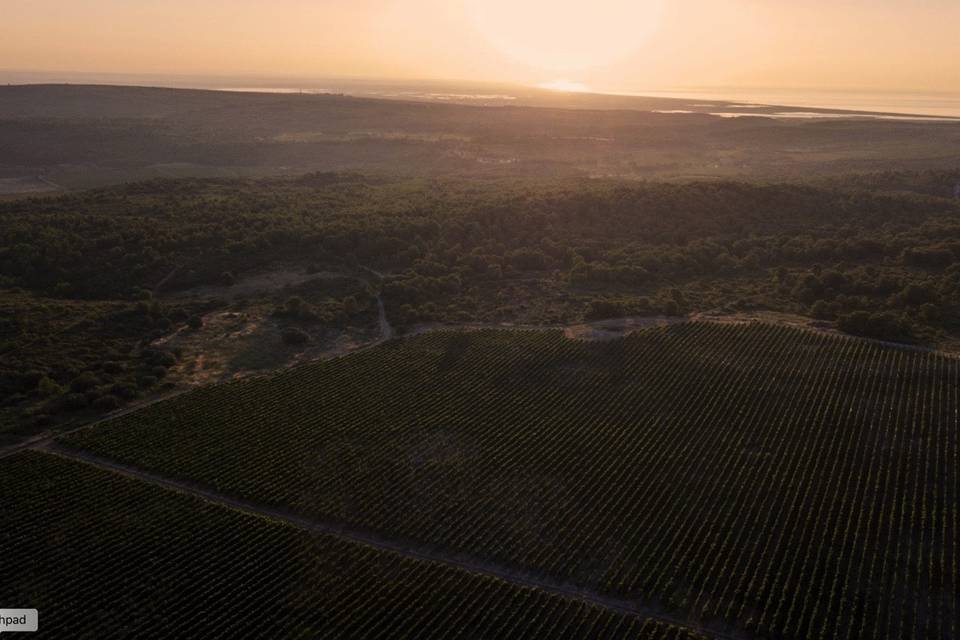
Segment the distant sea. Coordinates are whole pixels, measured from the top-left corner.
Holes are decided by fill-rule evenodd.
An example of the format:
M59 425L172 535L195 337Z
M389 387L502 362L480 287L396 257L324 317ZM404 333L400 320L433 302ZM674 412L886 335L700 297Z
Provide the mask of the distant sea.
M0 69L0 84L68 83L81 84L108 84L287 93L342 93L360 96L453 102L496 104L517 103L525 93L545 90L525 86L464 81L377 80L354 78L293 78L250 76L235 77L219 76L187 76L7 71ZM738 111L765 105L960 118L960 91L927 92L859 91L812 89L763 89L730 86L716 87L663 89L592 87L582 95L599 94L724 102ZM728 116L748 115L741 113L719 113ZM807 114L806 117L823 117L823 114ZM791 117L805 117L797 112Z
M814 89L763 89L728 87L663 90L643 90L631 91L628 95L732 102L755 105L777 105L812 108L951 117L960 117L960 92L906 92L850 91Z

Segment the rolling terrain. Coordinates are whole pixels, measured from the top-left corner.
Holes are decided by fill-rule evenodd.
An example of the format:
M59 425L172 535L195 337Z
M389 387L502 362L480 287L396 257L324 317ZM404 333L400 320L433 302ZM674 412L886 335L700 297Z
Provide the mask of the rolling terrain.
M380 638L443 637L466 630L467 637L512 638L633 638L639 640L694 640L704 637L671 624L509 582L442 563L421 560L212 504L180 493L141 483L57 456L30 452L0 460L0 486L5 496L0 513L9 524L3 531L5 561L0 593L5 603L29 600L43 612L42 634L48 638L183 637L233 638L239 634L291 638L376 637Z
M549 94L494 106L380 99L336 94L318 95L253 93L136 87L64 85L0 86L0 188L17 197L44 189L73 190L155 178L276 176L318 171L356 171L394 176L611 177L635 179L731 179L796 180L854 172L939 169L960 165L960 126L959 121L873 120L851 111L849 119L794 119L774 116L788 107L743 108L737 105L652 98ZM748 117L720 117L710 112L739 115Z
M434 332L274 375L200 389L59 439L54 449L80 460L169 483L315 523L333 531L465 565L519 581L579 592L591 602L617 603L718 636L793 638L950 638L957 633L957 361L951 357L767 324L683 323L647 329L613 341L579 342L556 332Z

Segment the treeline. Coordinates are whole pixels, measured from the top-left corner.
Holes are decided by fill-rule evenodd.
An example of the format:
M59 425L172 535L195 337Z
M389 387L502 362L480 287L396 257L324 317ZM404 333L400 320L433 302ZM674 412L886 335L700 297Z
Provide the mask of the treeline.
M517 301L497 299L506 281L549 281L551 291L563 291L568 317L593 313L595 300L658 299L657 309L696 282L702 291L674 309L681 313L747 295L752 303L833 318L856 311L902 313L915 322L937 323L950 316L955 303L960 269L960 204L916 194L884 195L793 185L627 183L608 181L460 181L371 179L353 175L315 174L298 179L158 181L50 199L24 200L0 204L0 287L22 287L51 297L134 300L141 290L180 289L220 282L276 262L343 269L367 267L386 274L381 286L391 314L406 304L409 318L440 319L465 308L479 316L494 307L510 309ZM735 289L724 301L724 281ZM717 290L703 293L705 281ZM628 300L623 309L638 307Z

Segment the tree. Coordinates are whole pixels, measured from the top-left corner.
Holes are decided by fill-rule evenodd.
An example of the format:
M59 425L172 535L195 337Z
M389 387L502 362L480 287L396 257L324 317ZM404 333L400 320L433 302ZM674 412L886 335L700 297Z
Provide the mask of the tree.
M63 388L48 376L43 376L38 383L38 391L41 396L49 398L63 393Z
M306 344L310 341L310 336L306 332L294 327L288 327L282 331L282 339L284 343L294 346Z
M352 315L357 313L362 310L362 308L356 297L352 295L345 297L342 302L343 306L343 310L348 314Z
M70 386L71 390L78 393L82 393L94 388L100 384L100 380L91 372L87 371L82 373L71 381Z
M107 394L99 397L92 403L93 408L103 411L111 411L120 407L121 403L120 399L118 397L111 394Z
M837 326L843 332L861 336L884 340L902 340L910 338L912 334L912 328L908 320L903 317L889 312L877 313L872 314L864 311L856 311L851 313L842 315L837 319Z

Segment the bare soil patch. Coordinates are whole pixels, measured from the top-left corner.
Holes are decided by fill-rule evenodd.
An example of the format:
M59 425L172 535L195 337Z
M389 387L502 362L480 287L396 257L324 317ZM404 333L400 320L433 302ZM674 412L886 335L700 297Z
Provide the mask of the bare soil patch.
M315 279L330 278L341 278L348 274L333 272L322 272L308 273L302 269L289 268L264 271L248 275L230 285L207 285L193 288L175 293L175 297L190 297L231 299L265 293L275 293L289 287L296 286Z
M683 316L635 316L604 320L573 325L564 327L564 335L571 339L593 341L599 341L616 339L637 331L656 326L665 326L689 320Z

